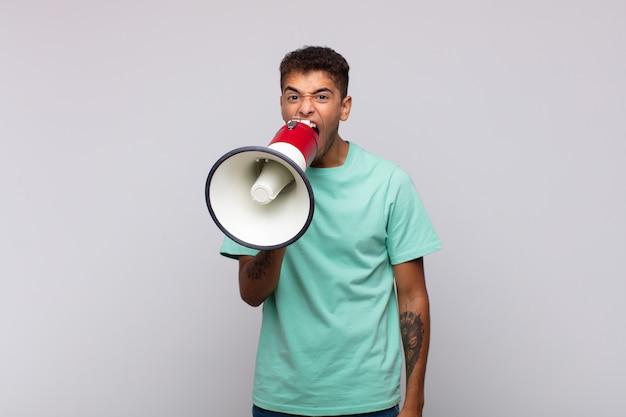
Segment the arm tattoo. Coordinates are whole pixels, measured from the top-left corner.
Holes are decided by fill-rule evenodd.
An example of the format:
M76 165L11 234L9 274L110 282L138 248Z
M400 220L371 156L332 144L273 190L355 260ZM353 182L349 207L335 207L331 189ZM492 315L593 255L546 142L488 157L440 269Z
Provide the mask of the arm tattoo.
M266 251L260 251L257 255L253 260L247 263L247 274L249 279L258 280L262 278L269 268L271 259L271 253Z
M403 345L405 354L406 370L406 377L408 378L414 369L418 361L424 337L424 324L421 318L421 314L417 315L410 311L406 311L400 314L400 326Z

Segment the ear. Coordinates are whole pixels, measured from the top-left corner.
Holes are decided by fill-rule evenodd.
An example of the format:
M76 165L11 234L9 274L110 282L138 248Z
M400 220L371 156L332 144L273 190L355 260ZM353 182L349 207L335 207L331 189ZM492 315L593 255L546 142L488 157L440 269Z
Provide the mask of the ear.
M352 100L351 96L346 96L342 101L341 107L341 111L340 120L344 121L348 120L350 113L352 105Z

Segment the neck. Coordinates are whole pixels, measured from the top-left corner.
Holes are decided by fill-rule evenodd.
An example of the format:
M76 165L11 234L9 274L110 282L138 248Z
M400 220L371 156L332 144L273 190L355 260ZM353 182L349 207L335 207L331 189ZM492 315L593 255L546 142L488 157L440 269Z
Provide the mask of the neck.
M319 168L331 168L343 165L347 157L349 149L349 143L338 137L333 142L331 146L326 149L321 150L318 155L312 163L310 167Z

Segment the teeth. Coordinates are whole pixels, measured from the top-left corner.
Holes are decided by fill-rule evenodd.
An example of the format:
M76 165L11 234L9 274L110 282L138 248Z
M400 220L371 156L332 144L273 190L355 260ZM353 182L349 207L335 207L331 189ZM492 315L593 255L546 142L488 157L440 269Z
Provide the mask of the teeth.
M288 124L294 126L290 128L295 127L296 123L302 123L307 125L313 129L319 134L319 130L314 122L313 122L309 120L303 120L298 117L294 116L288 123Z
M315 123L309 120L304 119L306 120L300 119L299 117L295 117L290 120L294 121L299 122L307 125L313 128L317 127L316 126Z

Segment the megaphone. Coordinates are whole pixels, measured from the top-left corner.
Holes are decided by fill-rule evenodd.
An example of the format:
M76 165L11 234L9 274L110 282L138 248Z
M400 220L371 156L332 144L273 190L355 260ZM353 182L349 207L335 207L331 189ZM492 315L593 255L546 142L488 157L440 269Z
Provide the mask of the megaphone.
M249 146L235 149L222 156L212 167L207 178L205 190L206 203L211 217L221 231L235 242L254 249L265 250L281 248L294 242L304 234L311 222L314 210L314 197L311 185L305 173L318 151L318 133L313 122L294 118L281 127L267 147Z

